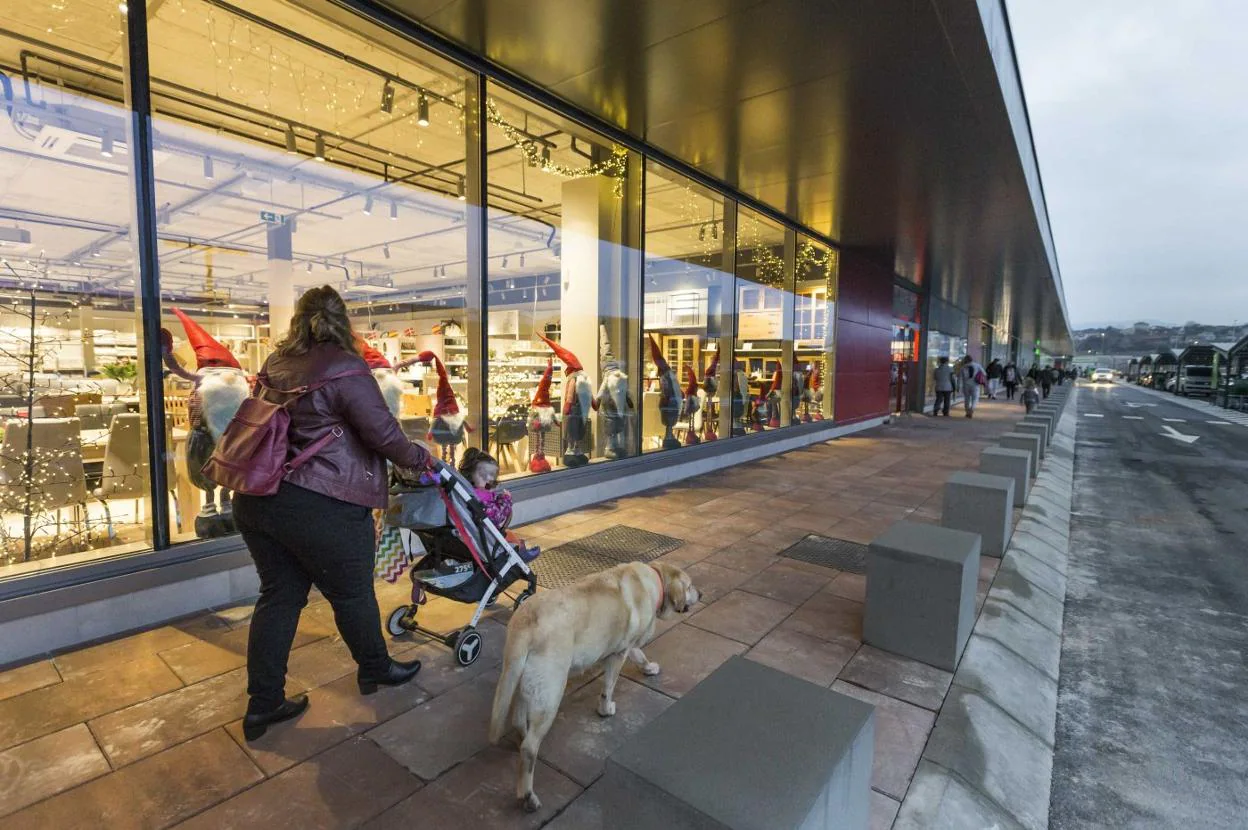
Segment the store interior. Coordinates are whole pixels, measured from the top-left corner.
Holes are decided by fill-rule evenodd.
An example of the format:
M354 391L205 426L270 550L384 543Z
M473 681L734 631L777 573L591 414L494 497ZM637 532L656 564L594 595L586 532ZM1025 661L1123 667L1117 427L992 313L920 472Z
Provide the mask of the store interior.
M0 69L5 108L0 133L0 412L4 420L0 573L151 546L145 400L163 398L173 541L230 533L228 496L197 475L196 429L207 429L195 397L231 372L244 385L283 336L296 299L308 287L330 284L346 298L358 334L376 353L376 372L406 432L452 462L472 443L496 455L506 480L832 417L836 253L490 81L485 85L484 125L476 125L478 78L465 69L327 3L262 0L244 6L213 0L172 0L151 6L148 19L161 320L173 344L162 390L142 388L140 365L161 344L141 342L129 114L125 107L121 13L116 2L84 1L0 12ZM204 333L225 349L228 365L206 365L191 341ZM485 285L473 274L484 250ZM485 209L484 238L472 232Z

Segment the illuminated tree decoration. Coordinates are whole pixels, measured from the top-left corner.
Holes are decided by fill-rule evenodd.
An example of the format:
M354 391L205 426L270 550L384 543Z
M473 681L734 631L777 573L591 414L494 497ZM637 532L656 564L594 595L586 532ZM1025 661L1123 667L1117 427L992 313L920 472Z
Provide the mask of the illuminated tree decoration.
M527 136L524 132L507 122L502 116L494 100L486 100L487 121L501 129L506 137L520 150L528 164L545 172L571 179L589 178L595 176L607 176L613 180L613 194L619 199L623 194L623 184L626 173L628 152L625 148L613 145L611 157L584 167L572 167L555 162L542 152L546 145Z

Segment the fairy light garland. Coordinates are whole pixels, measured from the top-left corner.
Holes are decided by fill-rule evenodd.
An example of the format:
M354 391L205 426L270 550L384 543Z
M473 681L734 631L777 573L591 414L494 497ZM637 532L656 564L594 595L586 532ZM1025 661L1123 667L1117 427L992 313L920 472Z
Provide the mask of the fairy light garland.
M542 151L547 145L528 137L519 129L505 120L494 101L486 100L487 122L498 127L511 142L520 150L528 164L543 171L569 179L589 178L595 176L606 176L613 179L613 195L618 198L623 197L623 185L627 169L628 150L613 145L611 156L602 161L592 163L584 167L573 167L558 163L543 155Z

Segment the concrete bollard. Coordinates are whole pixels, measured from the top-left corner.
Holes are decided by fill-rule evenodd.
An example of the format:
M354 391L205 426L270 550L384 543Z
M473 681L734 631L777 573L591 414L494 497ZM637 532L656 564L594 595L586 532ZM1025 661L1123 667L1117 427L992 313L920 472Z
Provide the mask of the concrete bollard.
M955 472L948 477L944 488L941 527L979 534L981 538L981 554L1002 558L1012 532L1012 514L1014 503L1014 478L968 472Z
M1013 432L1019 434L1033 434L1039 437L1039 453L1041 461L1046 456L1048 441L1048 430L1046 426L1042 424L1021 422L1014 425Z
M1041 456L1040 451L1040 444L1042 440L1038 435L1014 432L1003 435L998 442L1002 448L1024 450L1029 452L1031 456L1031 463L1030 474L1033 479L1038 475Z
M1050 444L1053 438L1056 426L1056 414L1045 412L1034 412L1024 417L1021 422L1025 424L1030 423L1036 423L1043 424L1046 429L1046 442Z
M863 642L953 672L973 628L981 543L979 535L942 527L902 521L894 524L870 544L867 556L867 585L863 624Z
M584 798L587 808L573 806L551 827L657 830L737 830L766 827L772 830L832 829L865 830L869 827L876 716L872 705L740 657L733 657L633 736L608 758L604 774Z
M989 475L1010 477L1014 480L1013 500L1014 506L1021 507L1025 505L1030 486L1031 472L1031 454L1025 450L1009 449L998 447L989 447L981 451L980 458L979 472Z

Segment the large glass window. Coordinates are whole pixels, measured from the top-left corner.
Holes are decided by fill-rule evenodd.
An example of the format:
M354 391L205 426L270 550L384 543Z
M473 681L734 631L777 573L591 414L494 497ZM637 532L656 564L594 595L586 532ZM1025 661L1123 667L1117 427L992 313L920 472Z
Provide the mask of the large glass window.
M835 365L835 332L838 262L836 252L820 242L798 234L795 268L796 306L794 318L794 368L790 395L794 400L794 411L797 421L808 422L833 418L833 376Z
M786 257L785 228L751 210L740 208L737 219L734 362L731 380L733 434L773 429L791 425L795 411L791 372L794 307L793 270L790 257Z
M639 158L623 148L496 85L490 85L486 104L488 167L487 297L490 443L506 474L521 475L636 455L640 308L639 203Z
M72 3L4 4L0 9L0 92L5 100L0 126L0 562L0 577L150 547L150 498L146 430L142 401L136 279L132 234L134 201L128 112L124 104L122 14L111 0L78 0Z
M465 123L465 106L476 81L468 72L329 5L260 0L242 8L204 0L170 0L159 5L149 25L155 136L155 166L164 327L173 334L165 399L172 430L178 503L173 539L213 536L231 529L229 497L198 471L245 391L247 376L257 371L287 329L295 301L307 288L329 283L346 298L357 332L374 350L375 376L411 438L430 436L445 459L454 460L480 428L469 382L479 370L478 295L468 277L467 181L473 138Z
M646 377L642 397L642 451L666 449L718 438L720 405L719 376L727 373L727 363L718 359L725 341L730 347L733 294L731 267L734 240L725 225L725 198L657 164L647 165L645 202L644 354Z

